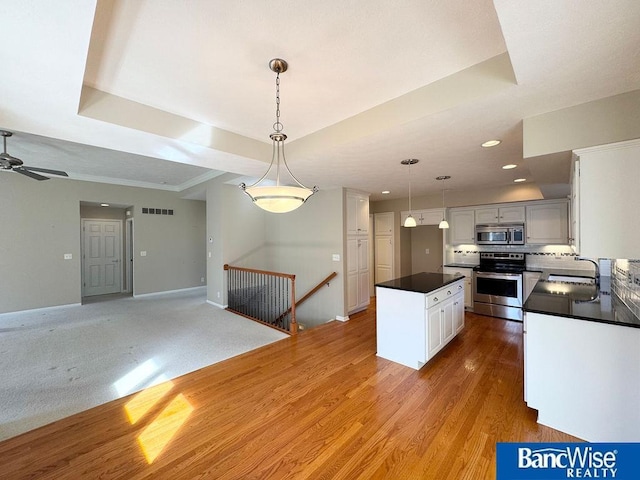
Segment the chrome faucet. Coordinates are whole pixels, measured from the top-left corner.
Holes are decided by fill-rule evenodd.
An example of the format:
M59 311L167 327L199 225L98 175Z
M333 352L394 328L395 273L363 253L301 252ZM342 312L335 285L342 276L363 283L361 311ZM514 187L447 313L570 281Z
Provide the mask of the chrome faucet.
M598 287L600 284L600 277L599 266L598 262L593 260L589 258L581 257L574 257L575 262L576 261L587 261L593 263L595 267L595 283Z

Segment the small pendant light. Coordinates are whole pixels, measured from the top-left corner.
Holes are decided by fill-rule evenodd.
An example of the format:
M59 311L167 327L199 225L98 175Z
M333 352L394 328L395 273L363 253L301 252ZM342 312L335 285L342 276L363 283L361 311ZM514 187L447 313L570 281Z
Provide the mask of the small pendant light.
M449 225L446 219L445 218L445 210L444 195L445 191L444 189L444 185L443 183L442 194L442 202L443 218L441 222L439 224L439 228L442 229L448 229ZM451 178L451 176L439 176L435 179L439 181L444 181Z
M418 163L420 161L417 159L408 159L401 161L401 165L409 165L409 214L405 220L403 226L411 228L412 227L416 227L417 225L415 218L412 216L411 199L411 175L410 171L411 165Z

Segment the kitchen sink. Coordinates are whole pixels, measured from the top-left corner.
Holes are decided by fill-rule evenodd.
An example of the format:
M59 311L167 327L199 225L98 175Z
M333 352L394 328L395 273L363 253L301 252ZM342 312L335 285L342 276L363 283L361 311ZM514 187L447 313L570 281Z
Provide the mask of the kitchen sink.
M547 281L552 282L559 282L575 284L590 285L594 285L596 280L592 277L587 277L564 275L560 275L550 274L547 279Z

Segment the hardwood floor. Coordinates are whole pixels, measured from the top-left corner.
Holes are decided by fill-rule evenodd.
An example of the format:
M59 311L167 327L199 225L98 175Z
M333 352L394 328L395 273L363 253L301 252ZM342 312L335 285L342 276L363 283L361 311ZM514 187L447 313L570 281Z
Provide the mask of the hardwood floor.
M333 322L198 371L140 393L95 408L0 443L0 479L192 479L469 479L494 478L496 441L574 441L578 439L535 423L536 412L527 408L523 400L523 353L521 324L467 313L465 330L419 372L376 357L375 310L374 306L345 323Z

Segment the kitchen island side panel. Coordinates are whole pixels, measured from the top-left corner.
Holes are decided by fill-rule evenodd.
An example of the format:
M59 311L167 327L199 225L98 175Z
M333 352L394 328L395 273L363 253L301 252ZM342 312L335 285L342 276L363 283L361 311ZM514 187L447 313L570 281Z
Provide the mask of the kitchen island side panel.
M538 422L590 442L640 442L640 336L640 329L563 317L526 312L525 378L528 406L538 410Z
M376 303L377 355L414 369L420 369L426 361L426 311L425 294L389 288L376 287Z

